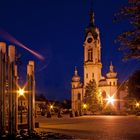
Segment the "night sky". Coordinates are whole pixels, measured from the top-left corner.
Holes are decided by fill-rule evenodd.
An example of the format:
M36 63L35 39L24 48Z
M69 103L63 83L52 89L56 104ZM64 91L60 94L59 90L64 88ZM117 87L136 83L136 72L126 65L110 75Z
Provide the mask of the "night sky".
M21 54L21 58L22 64L19 65L19 74L20 72L19 81L22 86L25 82L26 76L26 65L28 62L28 60L35 60L36 64L36 90L37 94L43 93L49 99L61 100L66 99L70 99L71 82L71 78L73 74L75 65L77 66L79 74L82 78L83 74L83 45L85 34L85 29L88 25L89 21L90 0L16 0L0 0L0 29L3 29L14 37L19 41L25 45L41 54L45 57L45 61L41 61L31 54L18 46L16 46L17 50L17 54ZM93 8L95 15L95 24L100 30L102 50L102 61L103 67L102 71L104 76L109 69L110 60L115 67L115 71L118 72L119 83L126 79L134 71L139 68L140 62L135 60L124 62L122 60L122 52L118 51L119 44L115 44L114 41L119 33L128 29L129 29L130 25L126 22L116 23L113 22L113 16L123 5L127 4L127 0L94 0ZM2 38L2 34L0 34L0 40L5 41L9 44L8 38L6 39Z

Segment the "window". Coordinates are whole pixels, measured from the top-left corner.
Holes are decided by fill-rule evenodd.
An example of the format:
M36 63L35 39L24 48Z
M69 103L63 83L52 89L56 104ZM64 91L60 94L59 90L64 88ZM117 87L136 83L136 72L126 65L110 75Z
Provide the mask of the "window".
M113 85L115 85L115 82L113 82Z
M92 78L94 78L94 73L92 73Z
M81 95L82 94L78 93L78 98L77 96L78 100L81 100Z
M110 85L111 87L111 83L110 81Z
M93 49L89 49L88 52L88 61L92 61L93 59Z
M86 78L88 78L88 74L86 74Z

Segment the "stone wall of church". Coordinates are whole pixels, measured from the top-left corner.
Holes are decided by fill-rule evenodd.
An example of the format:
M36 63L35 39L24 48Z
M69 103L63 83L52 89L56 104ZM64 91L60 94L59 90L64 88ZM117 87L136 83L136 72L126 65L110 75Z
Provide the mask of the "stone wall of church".
M72 92L71 96L72 106L72 111L76 112L74 111L80 111L81 109L83 97L83 88L76 88L74 89L72 88L71 94Z
M84 86L86 86L87 82L88 84L90 80L95 79L97 86L98 84L98 83L101 78L101 69L102 65L100 64L96 64L96 65L92 63L90 64L89 62L87 66L87 64L84 65Z
M114 109L117 110L118 110L118 105L119 101L118 103L118 97L117 86L111 85L113 86L105 86L99 87L99 89L101 92L103 96L103 98L107 99L108 97L112 97L113 95L114 100L115 98L114 105Z

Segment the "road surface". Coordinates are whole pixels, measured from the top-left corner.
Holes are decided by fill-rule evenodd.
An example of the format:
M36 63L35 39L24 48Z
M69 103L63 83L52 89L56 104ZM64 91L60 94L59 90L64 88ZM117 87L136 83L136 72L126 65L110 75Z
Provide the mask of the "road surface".
M85 139L106 140L140 140L140 115L139 117L137 116L84 116L80 117L70 118L67 116L68 117L58 118L54 117L50 118L42 117L38 117L37 120L40 124L40 129L43 130L51 132L57 132L67 134L73 136L77 138Z

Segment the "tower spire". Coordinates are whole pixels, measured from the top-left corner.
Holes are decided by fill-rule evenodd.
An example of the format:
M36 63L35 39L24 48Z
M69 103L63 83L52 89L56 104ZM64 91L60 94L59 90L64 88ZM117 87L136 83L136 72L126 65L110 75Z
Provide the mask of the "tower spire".
M112 60L110 63L110 72L114 72L113 68L114 68L112 64Z
M76 77L78 74L77 67L75 65L75 72L74 73Z
M94 18L93 5L93 0L91 0L91 2L90 7L91 5L90 10L90 15L89 13L90 17L90 21L89 26L92 26L93 28L94 24Z

